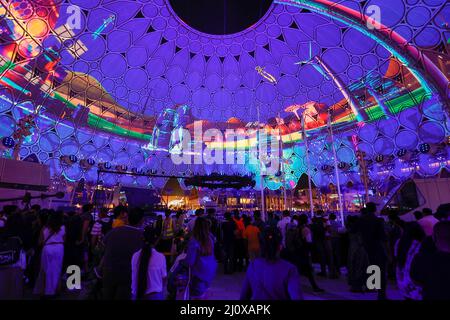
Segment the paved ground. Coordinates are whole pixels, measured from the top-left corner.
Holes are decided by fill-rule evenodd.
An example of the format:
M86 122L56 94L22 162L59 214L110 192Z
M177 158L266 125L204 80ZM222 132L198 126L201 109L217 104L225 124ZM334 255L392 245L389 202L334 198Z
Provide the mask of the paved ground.
M306 277L301 277L302 283L302 287L305 299L310 300L376 300L377 296L375 292L357 293L353 293L348 290L348 286L346 282L345 274L338 279L331 279L316 277L316 280L319 286L326 291L323 293L314 293ZM224 275L220 270L209 291L208 297L209 299L226 300L237 300L239 297L241 286L245 276L245 273L235 273L231 275ZM397 300L403 299L401 295L397 289L394 282L390 281L388 284L388 299ZM345 269L341 270L345 273Z
M348 290L348 286L346 282L345 269L342 269L344 274L338 279L330 279L319 277L315 278L320 287L324 289L325 293L314 293L308 281L305 277L301 277L303 293L306 300L376 300L376 292L356 293L352 293ZM241 287L245 276L245 272L235 273L231 275L224 275L220 266L217 274L208 293L208 299L213 300L239 300ZM83 281L82 290L62 293L56 300L83 300L88 298L89 291L91 287L89 281ZM400 300L403 298L395 286L395 282L389 281L388 286L388 299L396 300ZM31 290L27 289L25 293L25 299L37 299L37 297L32 295Z

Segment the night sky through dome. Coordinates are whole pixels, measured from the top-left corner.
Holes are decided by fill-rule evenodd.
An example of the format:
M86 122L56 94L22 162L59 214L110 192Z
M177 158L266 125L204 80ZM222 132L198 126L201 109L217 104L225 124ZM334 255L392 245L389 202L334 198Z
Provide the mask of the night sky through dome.
M36 113L36 126L24 141L20 151L22 159L34 153L40 162L49 164L53 175L63 174L69 181L96 181L98 168L83 169L78 162L69 167L61 166L60 155L75 155L80 159L93 159L96 164L103 162L138 170L152 169L174 175L198 173L258 173L259 169L249 165L176 166L167 160L168 152L154 150L150 146L161 148L163 139L155 142L155 126L161 132L180 126L186 127L195 120L206 120L213 126L224 128L229 119L243 126L257 120L257 108L262 122L271 124L276 116L284 119L284 148L286 187L293 188L306 171L304 143L292 114L286 108L311 102L316 114L306 125L311 148L312 177L316 185L325 186L336 181L333 174L322 168L333 163L330 138L326 128L327 110L332 107L338 161L344 164L339 172L342 183L360 184L355 150L363 150L370 159L382 156L382 161L373 161L370 173L373 183L381 185L390 177L401 181L415 174L430 176L450 166L448 140L450 125L448 114L448 62L450 5L445 0L339 1L331 15L322 13L333 1L249 1L245 7L255 4L253 20L246 25L239 16L226 21L224 29L208 29L208 20L200 27L202 14L187 12L180 0L178 10L173 10L169 0L128 1L74 0L1 0L0 9L0 137L11 137L25 114ZM390 40L367 27L365 21L359 24L347 19L350 11L368 14L374 7L380 8L381 22L394 39ZM153 178L109 175L104 177L105 183L160 187L166 182L163 178ZM434 69L414 63L414 55L401 38L427 56ZM276 190L284 183L277 176L265 178L265 186ZM171 115L178 114L179 122L161 128L162 121ZM349 93L356 111L350 105L342 91ZM429 144L431 152L422 154L423 144ZM330 74L316 61L316 57L329 68ZM339 88L333 78L338 78L344 88ZM396 155L407 152L403 160ZM188 21L194 15L198 21ZM229 1L231 7L239 2Z

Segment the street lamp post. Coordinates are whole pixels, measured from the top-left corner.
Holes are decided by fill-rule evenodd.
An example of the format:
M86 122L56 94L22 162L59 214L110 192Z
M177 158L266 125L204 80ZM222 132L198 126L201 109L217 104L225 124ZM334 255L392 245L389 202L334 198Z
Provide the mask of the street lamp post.
M330 133L331 139L332 148L334 160L334 164L336 179L337 190L338 194L338 198L339 210L341 221L342 226L344 226L344 221L343 206L341 193L340 182L338 166L337 154L336 149L334 143L334 137L332 125L332 114L331 109L332 108L328 109L328 125Z

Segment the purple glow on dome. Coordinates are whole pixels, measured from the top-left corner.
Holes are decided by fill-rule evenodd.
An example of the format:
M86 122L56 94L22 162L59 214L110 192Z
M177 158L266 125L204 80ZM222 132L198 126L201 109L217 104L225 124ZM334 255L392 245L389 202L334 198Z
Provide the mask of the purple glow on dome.
M313 64L304 62L318 55L333 71L369 116L369 120L359 128L351 116L342 116L336 127L336 143L338 160L354 164L350 171L339 173L342 181L352 181L358 170L355 155L356 147L370 157L395 155L400 148L412 153L423 143L438 145L443 143L450 133L448 115L436 96L422 98L420 88L410 74L394 71L408 68L396 66L387 49L361 32L325 16L286 5L274 4L257 23L234 34L214 35L197 31L178 18L166 0L141 2L133 1L99 1L75 1L81 8L81 30L73 29L75 37L64 44L54 36L47 37L42 44L60 51L61 65L68 70L91 76L85 81L76 81L68 75L66 82L69 100L75 105L93 102L98 104L91 108L90 126L65 118L60 121L61 112L56 114L45 113L35 121L37 127L25 141L20 151L23 157L35 153L50 166L53 173L63 174L71 180L95 176L78 168L62 169L56 163L59 155L71 155L135 167L150 157L138 152L149 142L105 132L105 128L114 131L139 126L138 133L151 136L155 120L163 110L180 105L188 105L193 119L224 123L230 118L237 118L244 123L257 121L257 108L262 122L280 115L282 119L294 115L284 111L286 107L311 101L326 105L314 121L322 123L309 131L310 139L324 142L311 146L311 163L316 169L329 162L332 156L325 125L327 108L334 105L344 114L344 97L340 88ZM384 22L419 48L438 53L448 31L438 23L448 8L442 6L444 1L417 1L416 5L400 0L390 1L370 0L363 7L375 4L382 8ZM21 98L0 88L0 128L0 137L12 135L20 118L33 111L39 103ZM286 148L295 155L291 181L296 181L306 170L303 140L297 136ZM387 104L387 112L383 113L375 98L365 91L370 81L374 81L382 101ZM435 158L422 156L418 161L425 168L418 173L432 175L436 168L429 165ZM392 163L395 178L402 179L410 175L403 170L408 166L396 160ZM174 168L160 157L153 165L156 169L171 172L192 170ZM75 57L64 47L80 40L87 50ZM336 179L316 171L313 178L318 185L326 185ZM276 80L272 83L255 71L255 67L261 67ZM64 2L56 25L60 26L68 18ZM164 179L141 180L140 184L163 185ZM382 165L373 168L372 177L381 180ZM97 35L100 25L112 15L116 18ZM359 11L362 4L355 2L344 2L346 6ZM211 167L201 170L235 170L230 166ZM271 181L269 188L278 189L281 183ZM258 172L243 165L239 170ZM135 183L133 179L120 179L124 183ZM111 122L105 123L92 115L95 110L95 116ZM108 178L112 184L117 182L117 178Z

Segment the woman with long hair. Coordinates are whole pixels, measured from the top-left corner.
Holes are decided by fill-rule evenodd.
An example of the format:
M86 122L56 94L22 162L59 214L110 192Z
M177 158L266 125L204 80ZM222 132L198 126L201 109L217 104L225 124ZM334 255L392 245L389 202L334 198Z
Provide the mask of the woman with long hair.
M62 272L64 253L65 228L63 225L63 213L59 211L55 211L51 210L49 213L47 223L42 231L39 243L41 248L40 269L37 281L34 289L34 293L44 297L50 297L55 296L59 288L60 280Z
M280 258L280 253L282 246L282 236L280 231L275 227L267 227L262 234L262 244L261 257L254 260L249 265L242 289L240 299L243 300L299 300L303 299L300 283L300 278L296 266Z
M190 279L189 283L190 297L193 299L198 299L203 298L210 285L216 273L217 263L214 256L214 239L210 231L210 224L208 220L202 217L197 217L193 228L192 237L189 242L188 245L186 257L183 261L184 264L190 268Z
M167 274L166 260L164 255L155 250L155 245L159 236L154 228L148 226L144 231L144 240L143 247L132 256L131 266L132 272L132 280L131 289L133 299L142 300L163 300L164 298L163 292L164 284Z

